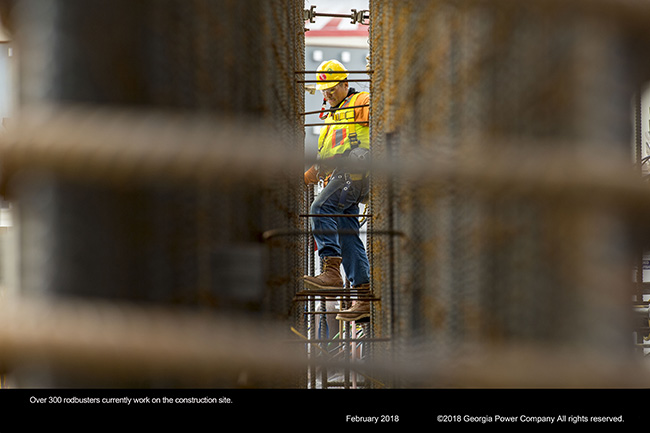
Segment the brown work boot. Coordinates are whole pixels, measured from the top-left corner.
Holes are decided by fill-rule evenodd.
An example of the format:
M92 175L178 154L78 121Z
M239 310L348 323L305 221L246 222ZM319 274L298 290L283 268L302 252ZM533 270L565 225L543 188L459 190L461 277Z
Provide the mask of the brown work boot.
M303 278L306 286L314 287L320 289L339 289L343 287L343 281L340 270L341 262L342 261L341 257L324 257L323 262L323 269L321 274L317 276L304 276Z
M358 321L362 319L370 317L370 301L360 301L356 300L352 302L352 305L349 309L343 310L336 316L336 320L347 321Z

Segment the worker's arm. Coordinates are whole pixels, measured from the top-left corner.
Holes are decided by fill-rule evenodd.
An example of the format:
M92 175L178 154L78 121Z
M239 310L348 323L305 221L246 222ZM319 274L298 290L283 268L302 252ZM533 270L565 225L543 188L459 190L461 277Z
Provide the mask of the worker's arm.
M369 106L355 108L355 121L362 122L369 121ZM369 104L370 99L368 93L361 93L357 99L355 105L365 105Z
M312 165L304 174L304 181L305 185L316 184L319 182L318 170L315 165Z

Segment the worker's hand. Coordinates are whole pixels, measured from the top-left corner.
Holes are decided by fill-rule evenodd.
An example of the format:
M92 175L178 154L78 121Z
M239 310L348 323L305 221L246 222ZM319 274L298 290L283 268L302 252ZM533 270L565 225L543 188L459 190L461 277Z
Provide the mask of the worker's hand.
M304 173L304 181L305 185L316 184L319 182L318 170L317 169L315 165L314 164L311 168Z

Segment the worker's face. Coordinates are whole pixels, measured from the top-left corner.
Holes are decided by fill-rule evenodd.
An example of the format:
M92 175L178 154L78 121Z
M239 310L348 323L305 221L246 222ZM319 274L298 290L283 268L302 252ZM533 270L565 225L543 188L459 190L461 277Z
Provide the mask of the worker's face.
M348 82L340 82L335 86L329 89L323 90L322 92L329 105L332 107L336 106L342 102L346 98L348 91Z

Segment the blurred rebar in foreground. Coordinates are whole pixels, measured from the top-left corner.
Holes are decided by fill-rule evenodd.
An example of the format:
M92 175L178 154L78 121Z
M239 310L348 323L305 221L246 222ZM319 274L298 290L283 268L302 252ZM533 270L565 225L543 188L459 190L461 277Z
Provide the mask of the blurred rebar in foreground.
M573 353L575 366L601 361L614 379L617 370L633 364L635 320L632 316L634 266L647 246L647 188L635 166L633 140L634 99L650 76L647 59L649 9L646 2L578 1L376 1L371 1L370 43L372 78L371 122L373 158L400 164L403 156L418 160L423 169L403 175L375 177L372 192L371 246L374 290L382 299L375 312L375 337L392 337L392 344L376 356L402 361L423 362L485 366L481 375L469 383L511 383L505 378L516 370L501 369L497 354L503 349L503 366L512 366L518 350L538 354L519 358L522 365L530 363L527 378L557 384L553 377L534 374L550 353ZM402 237L372 236L372 232L402 232ZM394 386L410 386L402 377L392 377Z
M292 324L291 299L301 272L301 242L285 239L281 245L260 243L263 232L276 227L302 227L303 186L295 181L302 174L303 131L297 115L303 104L304 91L294 86L294 70L304 69L303 2L149 1L54 1L22 0L3 3L4 21L12 31L18 63L17 110L3 145L4 192L16 209L19 264L15 285L20 295L60 301L74 299L134 303L143 307L172 307L217 313L233 311ZM259 148L275 151L274 155L297 154L294 160L260 159L255 152ZM52 376L53 385L76 384L71 376Z

